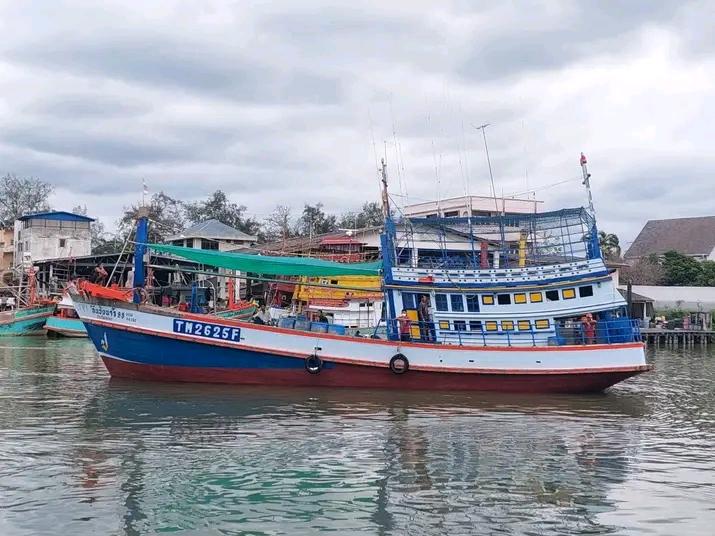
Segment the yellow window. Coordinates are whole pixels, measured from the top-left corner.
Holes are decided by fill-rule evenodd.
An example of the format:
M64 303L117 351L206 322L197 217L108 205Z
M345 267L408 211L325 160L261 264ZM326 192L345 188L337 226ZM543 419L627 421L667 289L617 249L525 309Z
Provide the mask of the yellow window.
M514 325L513 321L509 320L502 320L501 322L501 326L502 330L507 331L511 331L514 329Z
M483 295L482 298L482 303L485 305L490 305L494 304L494 296L492 295Z
M526 295L527 294L521 293L516 293L518 294L514 294L514 303L517 304L522 304L527 302Z
M485 322L485 329L488 331L497 331L498 327L498 326L496 321L489 321Z
M547 319L540 319L535 321L535 325L536 329L548 329L550 325L549 320Z
M522 320L518 321L518 329L521 330L526 331L530 330L530 321L528 320Z
M439 328L444 330L448 330L450 327L449 321L439 321Z
M576 297L575 289L573 288L569 288L567 289L563 289L562 292L562 298L565 299L572 299Z
M411 337L418 340L421 336L420 328L418 322L418 314L416 310L412 309L408 309L407 314L408 318L412 321L410 328L410 333Z
M543 302L543 297L541 293L542 292L534 292L530 293L530 301L533 303Z

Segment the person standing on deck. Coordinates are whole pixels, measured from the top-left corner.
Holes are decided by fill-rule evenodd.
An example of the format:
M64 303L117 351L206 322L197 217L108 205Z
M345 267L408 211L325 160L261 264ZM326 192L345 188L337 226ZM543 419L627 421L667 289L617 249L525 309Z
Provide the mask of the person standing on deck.
M591 313L588 313L581 319L585 345L586 344L594 344L595 341L596 323Z
M407 314L406 309L403 309L400 316L397 319L399 327L399 333L401 341L407 342L411 341L411 321Z
M261 305L254 315L253 318L253 323L261 325L268 325L271 321L271 317L269 312L266 308L265 305Z
M431 331L430 327L431 319L431 314L429 300L427 295L422 295L418 308L418 319L420 323L420 328L421 338L427 341L431 341Z

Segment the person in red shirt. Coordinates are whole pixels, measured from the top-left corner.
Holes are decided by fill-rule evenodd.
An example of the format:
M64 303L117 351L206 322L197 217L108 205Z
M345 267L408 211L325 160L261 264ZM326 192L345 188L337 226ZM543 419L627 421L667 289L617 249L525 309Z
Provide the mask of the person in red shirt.
M585 344L594 344L595 341L596 323L591 313L587 313L581 320L583 329L584 339Z
M411 341L411 321L407 314L406 309L403 309L400 316L397 319L399 327L400 341Z
M181 312L187 312L188 310L188 305L185 300L183 300L179 303L178 310Z

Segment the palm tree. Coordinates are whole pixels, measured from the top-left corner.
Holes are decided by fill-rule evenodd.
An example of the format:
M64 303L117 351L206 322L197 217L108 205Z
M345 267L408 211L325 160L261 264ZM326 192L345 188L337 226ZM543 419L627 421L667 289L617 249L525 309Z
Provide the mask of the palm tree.
M621 254L621 249L618 236L615 234L599 231L599 244L604 257L608 259L619 259Z

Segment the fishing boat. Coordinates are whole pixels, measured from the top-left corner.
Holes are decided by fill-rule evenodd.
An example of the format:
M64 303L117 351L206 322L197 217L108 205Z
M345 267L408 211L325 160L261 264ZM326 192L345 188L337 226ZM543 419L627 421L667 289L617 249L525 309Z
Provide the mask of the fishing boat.
M48 337L88 337L87 332L82 321L76 313L72 299L68 294L64 294L61 299L57 304L53 314L47 318L44 327L45 331Z
M147 218L138 218L134 284L137 291L144 286L144 254L147 248L218 268L276 277L379 276L385 305L382 321L367 338L346 335L342 326L311 321L302 317L282 319L278 326L258 325L215 316L168 310L142 303L141 293L135 291L131 301L106 295L106 291L87 284L74 299L76 308L111 376L158 381L438 390L478 390L512 392L598 392L648 369L637 323L628 318L626 303L616 289L601 254L593 209L577 208L534 214L393 219L388 201L386 168L382 163L384 222L380 261L364 263L343 263L311 258L268 256L203 250L163 244L147 244Z
M47 318L52 315L55 307L53 302L38 299L36 292L36 276L34 268L30 267L26 272L20 272L22 277L27 277L27 286L10 289L13 295L4 299L2 307L7 310L0 311L0 336L11 336L40 335L44 333L42 329Z

